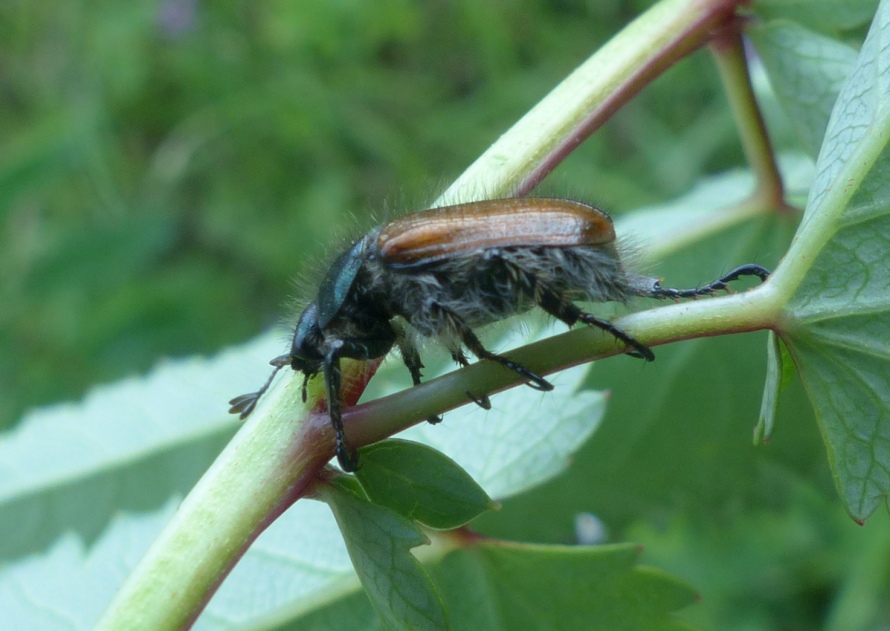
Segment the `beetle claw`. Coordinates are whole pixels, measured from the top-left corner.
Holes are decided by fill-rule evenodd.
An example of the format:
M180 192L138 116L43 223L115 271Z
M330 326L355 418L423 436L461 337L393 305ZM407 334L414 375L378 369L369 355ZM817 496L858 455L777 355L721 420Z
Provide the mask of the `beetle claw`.
M474 403L481 408L487 411L491 409L491 403L489 398L486 394L478 397L474 395L469 391L465 391L466 396Z

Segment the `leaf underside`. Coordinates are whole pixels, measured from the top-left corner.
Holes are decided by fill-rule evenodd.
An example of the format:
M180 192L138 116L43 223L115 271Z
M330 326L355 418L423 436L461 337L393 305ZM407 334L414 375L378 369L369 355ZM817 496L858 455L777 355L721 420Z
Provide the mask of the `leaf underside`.
M817 172L806 215L796 243L786 258L789 266L809 266L786 309L782 333L809 394L824 437L839 491L853 519L864 522L890 490L890 345L886 341L890 332L890 158L885 149L890 136L890 4L884 2L880 7L856 63L837 100L817 164Z

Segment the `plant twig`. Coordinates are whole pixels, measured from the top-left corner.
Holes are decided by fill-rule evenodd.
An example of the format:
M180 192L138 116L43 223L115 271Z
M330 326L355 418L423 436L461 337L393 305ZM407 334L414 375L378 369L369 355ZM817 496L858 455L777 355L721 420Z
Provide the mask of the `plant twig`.
M741 33L742 19L737 18L726 23L715 35L710 46L721 77L728 101L736 122L746 158L756 178L756 186L751 199L763 207L783 211L792 211L785 201L783 183L764 121L752 87L744 44Z

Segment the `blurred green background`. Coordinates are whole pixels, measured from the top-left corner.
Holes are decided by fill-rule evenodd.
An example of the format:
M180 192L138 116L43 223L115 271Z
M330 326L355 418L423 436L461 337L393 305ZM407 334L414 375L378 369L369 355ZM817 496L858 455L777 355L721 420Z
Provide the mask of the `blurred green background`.
M0 240L0 427L10 427L28 407L80 397L91 385L144 371L162 358L209 352L248 339L284 316L302 266L325 255L333 229L369 212L383 213L390 206L426 204L547 91L648 3L642 2L409 2L405 0L255 3L139 0L127 3L4 3L0 10ZM710 59L700 52L635 101L556 173L554 188L618 211L665 198L688 188L703 168L714 171L739 162L737 143ZM687 85L683 101L669 97L671 81Z
M326 258L331 238L369 214L428 203L523 113L650 2L512 0L494 3L465 0L419 3L404 0L246 3L188 0L105 2L84 3L8 2L0 6L0 383L0 425L11 428L28 408L80 397L93 385L144 372L165 357L208 354L250 338L286 317L300 271ZM750 447L763 373L764 337L747 336L661 347L655 367L622 357L595 367L591 381L616 393L607 422L566 477L514 501L479 525L490 533L532 540L570 542L575 514L586 509L604 519L614 538L644 542L647 561L677 573L704 591L703 605L689 615L721 629L855 629L863 621L886 621L888 543L883 515L863 530L851 523L835 494L810 408L796 385L783 402L782 424L770 449ZM657 80L560 166L545 188L601 205L617 213L676 197L705 175L744 165L732 119L708 52L698 52ZM778 230L766 220L746 227L738 261L742 251L775 261L794 225ZM691 284L704 278L681 257L658 272ZM725 257L727 243L718 241L683 255L696 260ZM780 122L772 138L780 149L800 147ZM672 380L696 368L696 382Z

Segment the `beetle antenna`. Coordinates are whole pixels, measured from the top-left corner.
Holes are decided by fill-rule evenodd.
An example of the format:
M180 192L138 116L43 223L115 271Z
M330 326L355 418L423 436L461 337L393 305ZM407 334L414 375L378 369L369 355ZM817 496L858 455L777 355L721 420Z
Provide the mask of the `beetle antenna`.
M288 365L291 361L291 355L280 355L269 362L275 367L263 386L258 391L238 396L229 401L230 407L229 414L240 414L240 420L244 420L255 408L259 400L271 385L274 378L282 367Z

